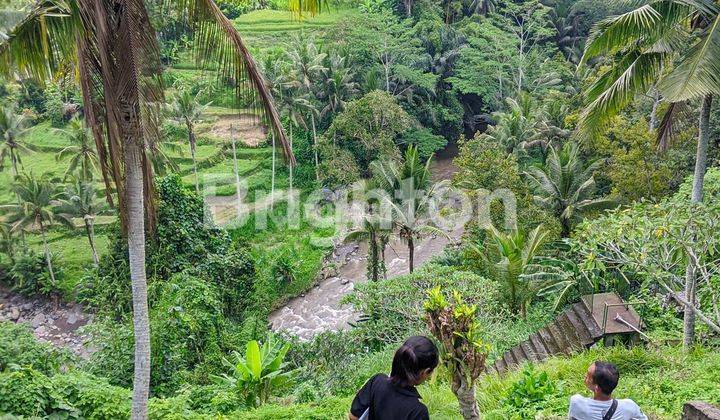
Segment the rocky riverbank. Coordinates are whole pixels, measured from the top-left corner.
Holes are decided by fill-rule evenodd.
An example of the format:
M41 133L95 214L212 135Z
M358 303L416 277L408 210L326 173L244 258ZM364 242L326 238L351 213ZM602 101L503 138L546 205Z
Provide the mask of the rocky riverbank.
M0 286L0 321L7 321L26 324L31 328L35 336L41 341L48 342L58 347L66 348L76 355L82 358L87 358L92 352L88 345L89 336L83 332L83 327L92 322L93 316L85 312L81 305L71 302L55 302L51 299L40 297L29 298L16 293L4 286Z

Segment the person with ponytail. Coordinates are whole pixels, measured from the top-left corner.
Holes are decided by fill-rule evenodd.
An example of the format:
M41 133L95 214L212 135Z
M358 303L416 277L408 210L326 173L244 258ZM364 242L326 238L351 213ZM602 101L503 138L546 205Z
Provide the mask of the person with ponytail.
M420 400L421 398L415 387L424 382L432 373L439 363L439 356L437 347L429 338L421 336L412 336L395 353L389 378L386 374L378 374L374 376L360 389L352 403L349 416L349 420L424 420L429 419L428 409Z

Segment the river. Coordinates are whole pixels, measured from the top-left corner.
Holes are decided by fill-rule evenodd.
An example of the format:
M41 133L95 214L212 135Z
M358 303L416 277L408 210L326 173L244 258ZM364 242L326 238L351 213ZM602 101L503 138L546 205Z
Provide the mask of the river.
M339 269L337 275L320 281L317 285L302 295L292 299L283 306L270 314L269 321L274 331L285 331L297 336L303 340L310 340L315 335L325 331L337 331L349 328L351 323L358 320L361 314L350 305L340 303L342 298L352 291L355 285L367 281L366 273L367 265L367 244L358 244L355 252L348 253L346 248L342 253L346 261ZM445 246L461 237L463 228L448 233L450 239L441 236L424 238L415 245L415 268L431 258L441 253ZM386 250L385 261L389 278L408 273L408 247L397 239L392 239ZM453 159L457 154L457 146L452 142L448 147L439 153L432 166L433 179L436 181L450 179L457 170L453 163Z

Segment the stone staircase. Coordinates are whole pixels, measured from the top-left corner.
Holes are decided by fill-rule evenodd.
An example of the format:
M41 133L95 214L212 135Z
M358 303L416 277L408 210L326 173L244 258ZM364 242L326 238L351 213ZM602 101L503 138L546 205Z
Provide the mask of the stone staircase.
M522 342L506 352L491 365L487 369L488 373L501 373L511 370L525 362L537 363L557 355L569 355L574 352L586 350L605 336L611 334L634 334L633 330L621 325L615 325L614 317L619 314L625 319L630 321L635 325L640 325L640 320L633 308L616 306L623 301L615 293L608 293L591 296L586 296L579 302L574 304L563 312L551 323L530 336L526 341ZM604 306L607 301L611 307ZM604 318L606 326L602 326Z

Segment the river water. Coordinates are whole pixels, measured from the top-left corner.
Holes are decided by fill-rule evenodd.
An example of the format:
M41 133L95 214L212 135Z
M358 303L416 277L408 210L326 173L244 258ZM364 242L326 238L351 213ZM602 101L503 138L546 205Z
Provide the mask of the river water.
M337 275L323 280L305 294L292 299L283 306L270 314L269 321L274 331L286 331L304 340L309 340L315 335L325 331L336 331L349 328L351 323L358 320L360 314L351 305L341 304L342 298L353 290L355 284L367 281L366 273L367 265L367 244L358 244L356 251L351 253L346 249L342 252L345 263L339 269ZM397 239L392 239L386 250L385 260L388 278L408 273L408 247ZM440 254L450 240L442 236L425 238L415 244L415 267ZM446 149L439 153L432 166L433 177L435 181L450 179L457 169L452 161L457 154L456 144L450 144ZM454 242L462 236L463 228L447 233Z

